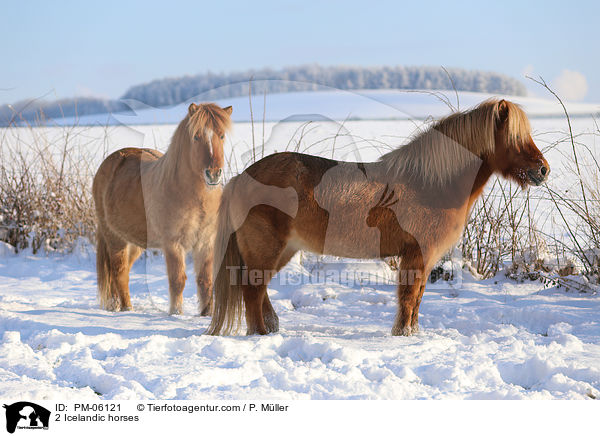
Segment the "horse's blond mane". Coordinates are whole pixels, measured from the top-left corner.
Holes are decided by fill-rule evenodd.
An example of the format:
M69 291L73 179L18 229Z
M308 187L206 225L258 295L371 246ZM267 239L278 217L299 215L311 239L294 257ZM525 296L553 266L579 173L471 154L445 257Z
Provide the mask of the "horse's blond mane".
M501 102L507 111L507 133L509 145L518 149L521 138L526 139L530 133L530 125L526 115L518 105L505 100L489 99L468 111L454 113L435 122L424 131L414 136L409 143L380 157L389 175L394 176L407 176L420 179L426 185L443 185L466 168L474 164L479 164L484 156L494 153L496 124L499 119Z
M191 114L188 113L187 120L187 125L189 137L192 138L197 134L207 130L224 133L230 129L231 125L231 119L227 113L221 108L215 104L211 103L197 105L197 109Z
M191 106L185 118L180 122L173 135L169 148L162 159L156 162L161 166L163 177L172 177L178 170L178 166L186 157L183 151L189 147L193 139L197 134L199 140L203 142L203 146L208 146L210 140L209 135L214 132L225 133L231 128L231 119L227 113L217 105L212 103L205 103Z

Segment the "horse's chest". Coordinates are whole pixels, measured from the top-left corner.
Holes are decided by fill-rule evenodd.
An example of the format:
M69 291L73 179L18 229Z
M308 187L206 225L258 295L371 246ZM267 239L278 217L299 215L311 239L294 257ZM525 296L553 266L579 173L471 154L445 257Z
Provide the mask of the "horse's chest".
M199 239L203 239L208 232L214 232L214 224L215 220L204 210L198 208L194 210L190 210L183 214L183 215L179 221L179 228L175 235L185 247L191 248Z
M151 224L150 238L153 242L152 245L164 246L174 243L181 245L187 250L191 249L198 244L199 240L205 240L207 232L214 232L214 224L215 220L210 207L208 207L200 201L188 202L184 205L180 203L175 204L165 201L160 208L155 208L161 212L160 214L154 214Z
M414 233L422 250L427 257L436 258L440 257L453 245L457 242L463 232L466 216L463 210L428 210L420 216L420 219L416 222L427 223L426 225L419 226L415 225L415 229Z

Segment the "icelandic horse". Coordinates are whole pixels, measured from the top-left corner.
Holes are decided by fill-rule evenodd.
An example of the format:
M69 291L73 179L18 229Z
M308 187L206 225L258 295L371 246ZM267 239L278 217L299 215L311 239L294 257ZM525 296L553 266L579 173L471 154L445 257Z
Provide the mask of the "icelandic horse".
M397 313L391 335L410 335L418 330L418 311L430 271L434 265L460 238L472 206L494 173L514 181L524 189L527 185L539 185L546 181L550 170L546 160L532 139L529 121L521 107L506 100L490 99L467 111L454 113L433 123L403 146L385 154L376 162L359 163L343 162L303 154L287 152L270 155L256 162L226 185L220 206L215 252L214 310L208 334L231 334L239 328L244 307L248 334L266 334L278 331L278 318L271 305L267 292L267 285L272 276L284 266L298 250L351 258L369 258L400 257Z
M165 256L169 286L170 314L181 314L183 310L183 291L186 279L185 264L186 252L192 251L195 268L199 311L203 317L211 313L212 269L214 241L217 213L221 198L224 157L223 147L224 136L231 127L231 106L224 109L212 103L198 104L191 103L186 115L175 130L166 154L151 149L123 148L109 155L100 166L93 180L93 195L97 216L97 275L100 306L112 311L132 309L129 291L129 270L145 248L160 248Z

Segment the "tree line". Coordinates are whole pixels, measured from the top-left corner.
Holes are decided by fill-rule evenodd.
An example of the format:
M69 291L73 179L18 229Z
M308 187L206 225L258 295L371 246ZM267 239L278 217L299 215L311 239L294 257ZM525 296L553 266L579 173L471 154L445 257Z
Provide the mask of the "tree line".
M33 100L22 101L11 105L0 106L0 125L7 125L12 122L42 122L49 119L126 111L140 103L154 107L171 106L199 97L203 100L213 100L243 96L253 93L276 93L323 90L329 88L348 90L369 89L399 89L452 90L514 95L526 95L526 90L523 84L516 79L499 73L484 71L422 66L392 66L370 67L303 65L276 70L268 68L228 73L206 73L176 78L161 79L129 88L120 99L112 100L89 97L64 99L52 102Z

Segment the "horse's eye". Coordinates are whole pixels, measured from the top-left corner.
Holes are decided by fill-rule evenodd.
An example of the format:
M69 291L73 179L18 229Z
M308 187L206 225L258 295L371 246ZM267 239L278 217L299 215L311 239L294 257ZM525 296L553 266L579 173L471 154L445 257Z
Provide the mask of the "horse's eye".
M222 141L224 139L224 135L221 135L220 138Z
M197 133L195 136L194 134L194 140L197 141L199 140L199 137Z

